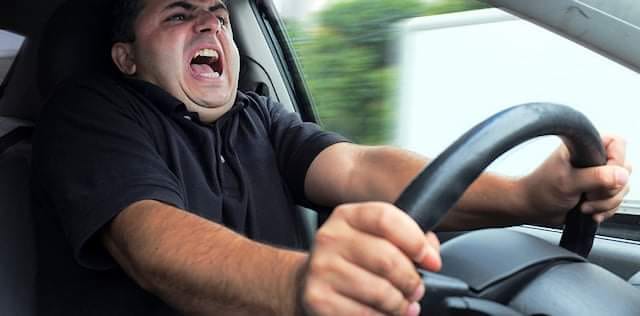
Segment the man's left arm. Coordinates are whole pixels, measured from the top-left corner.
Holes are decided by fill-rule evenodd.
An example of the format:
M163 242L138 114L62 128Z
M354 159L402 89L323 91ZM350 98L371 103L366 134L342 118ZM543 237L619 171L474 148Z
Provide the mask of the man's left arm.
M522 178L508 178L485 172L470 186L461 199L447 215L438 228L442 230L466 229L489 226L505 226L526 223L562 223L566 212L578 203L581 195L585 191L588 202L583 205L583 211L593 214L600 221L612 215L628 190L627 180L631 169L625 162L625 145L622 139L614 137L606 137L602 139L608 154L607 166L581 169L571 168L567 149L563 145L547 159L536 171ZM334 205L358 201L395 201L405 187L428 163L429 159L408 151L386 146L374 147L340 143L329 147L319 154L309 168L305 182L305 192L310 200L320 205Z

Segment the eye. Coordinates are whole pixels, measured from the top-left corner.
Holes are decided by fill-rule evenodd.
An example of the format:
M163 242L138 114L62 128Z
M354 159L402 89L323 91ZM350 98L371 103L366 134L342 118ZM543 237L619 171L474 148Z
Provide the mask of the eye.
M218 22L222 25L227 25L227 21L226 17L222 16L217 16Z
M167 21L173 21L178 22L187 20L187 16L184 14L173 14L175 15L171 15L168 19L167 17Z

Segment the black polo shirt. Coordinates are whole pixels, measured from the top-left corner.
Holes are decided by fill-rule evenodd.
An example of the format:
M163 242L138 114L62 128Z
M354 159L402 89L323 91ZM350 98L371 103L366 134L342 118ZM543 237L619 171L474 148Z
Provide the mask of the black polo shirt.
M341 137L321 130L317 125L302 122L298 116L267 98L251 93L239 93L232 109L211 125L201 122L196 113L189 112L181 102L157 86L139 80L96 77L66 85L48 103L39 122L34 139L33 189L39 251L38 295L40 313L74 315L173 314L169 307L140 288L124 274L98 240L98 232L123 209L137 201L151 199L169 204L222 224L255 240L296 249L303 245L301 216L294 205L307 203L304 196L304 178L311 161L326 147L345 140Z

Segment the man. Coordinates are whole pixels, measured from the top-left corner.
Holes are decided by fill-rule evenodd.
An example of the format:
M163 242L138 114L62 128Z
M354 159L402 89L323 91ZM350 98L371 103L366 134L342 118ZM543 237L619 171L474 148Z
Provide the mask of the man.
M416 302L426 293L414 265L433 271L440 269L439 244L432 232L424 233L405 213L389 204L427 163L427 159L395 148L357 146L304 122L266 98L237 92L239 60L226 7L220 0L118 0L119 11L111 57L123 76L119 78L97 77L69 84L54 96L44 112L34 143L34 192L39 214L40 270L39 283L40 311L45 314L134 314L295 315L342 315L363 314L418 315L420 307ZM625 145L620 138L610 137L603 140L608 152L608 166L576 170L569 165L567 148L561 147L531 175L513 180L486 174L479 178L441 224L441 229L461 229L492 225L508 225L526 223L562 223L565 214L586 193L583 210L600 222L613 214L627 192L630 167L625 164ZM294 202L310 205L335 207L330 217L319 230L310 254L290 249L300 245Z

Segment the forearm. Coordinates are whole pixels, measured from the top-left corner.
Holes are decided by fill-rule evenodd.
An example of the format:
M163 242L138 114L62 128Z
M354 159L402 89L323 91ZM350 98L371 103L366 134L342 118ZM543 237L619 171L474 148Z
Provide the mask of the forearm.
M309 169L305 181L305 191L310 200L317 204L327 206L334 206L346 203L372 201L394 202L405 187L424 167L428 161L425 157L389 146L378 146L374 147L340 143L325 149L314 161Z
M462 197L448 213L438 227L438 230L461 230L485 227L510 226L523 224L534 220L527 216L529 209L522 184L518 179L509 178L486 172L479 176L465 192Z
M327 185L328 191L332 188L340 188L339 192L324 194L328 197L333 196L340 196L340 201L333 201L339 203L359 201L381 201L394 202L414 177L418 175L428 163L429 159L418 154L397 148L387 146L371 147L347 145L346 151L352 162L343 162L339 165L348 166L344 172L349 175L348 180L343 186L337 185ZM524 223L528 219L522 216L526 213L527 208L522 186L519 182L513 179L499 176L485 172L471 185L457 204L450 210L438 229L443 230L454 230L467 229L490 226L504 226Z
M271 247L251 241L217 224L158 202L145 201L132 205L116 218L104 236L106 246L128 274L144 288L186 314L202 315L211 314L238 315L256 314L263 315L280 315L293 314L296 300L297 272L301 270L306 258L305 254Z

